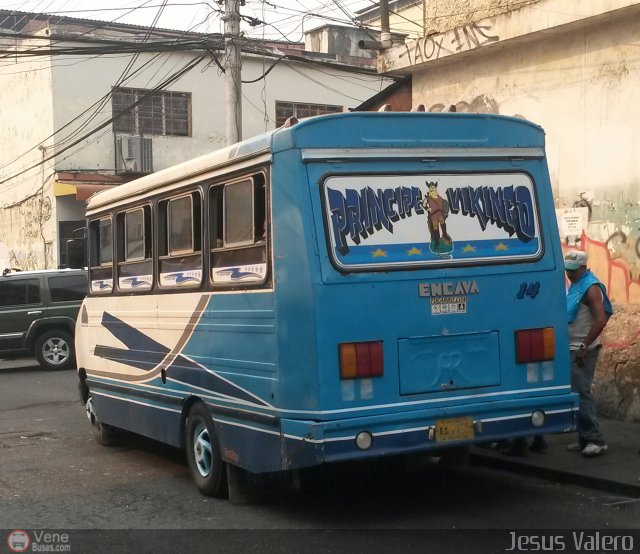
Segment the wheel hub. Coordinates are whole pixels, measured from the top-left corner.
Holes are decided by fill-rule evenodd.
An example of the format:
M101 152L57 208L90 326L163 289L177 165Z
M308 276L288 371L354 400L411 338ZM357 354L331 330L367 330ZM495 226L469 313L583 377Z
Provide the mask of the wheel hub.
M207 477L210 475L212 468L212 451L211 442L207 428L201 424L196 427L194 431L194 447L193 445L195 463L199 473L203 477Z

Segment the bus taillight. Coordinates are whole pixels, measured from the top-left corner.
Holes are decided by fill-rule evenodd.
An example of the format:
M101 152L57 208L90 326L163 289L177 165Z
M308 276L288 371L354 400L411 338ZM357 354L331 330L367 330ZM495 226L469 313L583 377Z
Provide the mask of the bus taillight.
M383 364L383 345L382 341L375 341L371 342L345 343L339 344L340 373L340 379L348 379L381 376L384 371Z
M515 331L516 351L516 359L517 363L527 363L553 360L555 356L555 337L553 328L549 327L547 328L521 330Z

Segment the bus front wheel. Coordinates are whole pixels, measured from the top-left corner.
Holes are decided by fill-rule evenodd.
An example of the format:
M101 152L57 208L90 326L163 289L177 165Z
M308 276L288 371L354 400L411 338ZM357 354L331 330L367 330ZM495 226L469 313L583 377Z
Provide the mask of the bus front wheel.
M219 498L227 496L226 464L222 460L214 424L208 410L204 404L198 403L191 408L186 424L186 452L191 475L197 487L203 494Z

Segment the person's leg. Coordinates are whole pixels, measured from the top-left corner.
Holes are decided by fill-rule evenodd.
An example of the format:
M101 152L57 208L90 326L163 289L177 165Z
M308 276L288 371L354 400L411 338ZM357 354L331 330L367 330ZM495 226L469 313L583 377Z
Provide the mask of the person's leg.
M575 351L571 351L571 380L572 390L580 395L580 401L577 424L580 444L583 447L590 443L601 445L605 443L597 418L595 403L591 393L591 388L599 350L594 348L587 353L583 367L578 367L575 358Z
M503 451L504 454L509 456L526 457L528 450L527 444L526 437L519 437L514 439L512 443L505 449Z
M547 450L548 444L544 436L545 435L535 435L529 449L536 452L541 452Z

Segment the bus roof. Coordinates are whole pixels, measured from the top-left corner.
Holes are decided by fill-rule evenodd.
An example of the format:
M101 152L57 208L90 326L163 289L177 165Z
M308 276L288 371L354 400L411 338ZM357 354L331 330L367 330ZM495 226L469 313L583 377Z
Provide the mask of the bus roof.
M544 148L544 133L541 127L523 118L486 114L411 112L352 112L318 116L304 119L289 127L282 127L151 174L94 195L88 201L87 212L92 212L129 197L140 195L177 181L188 179L242 160L291 148L440 148Z

